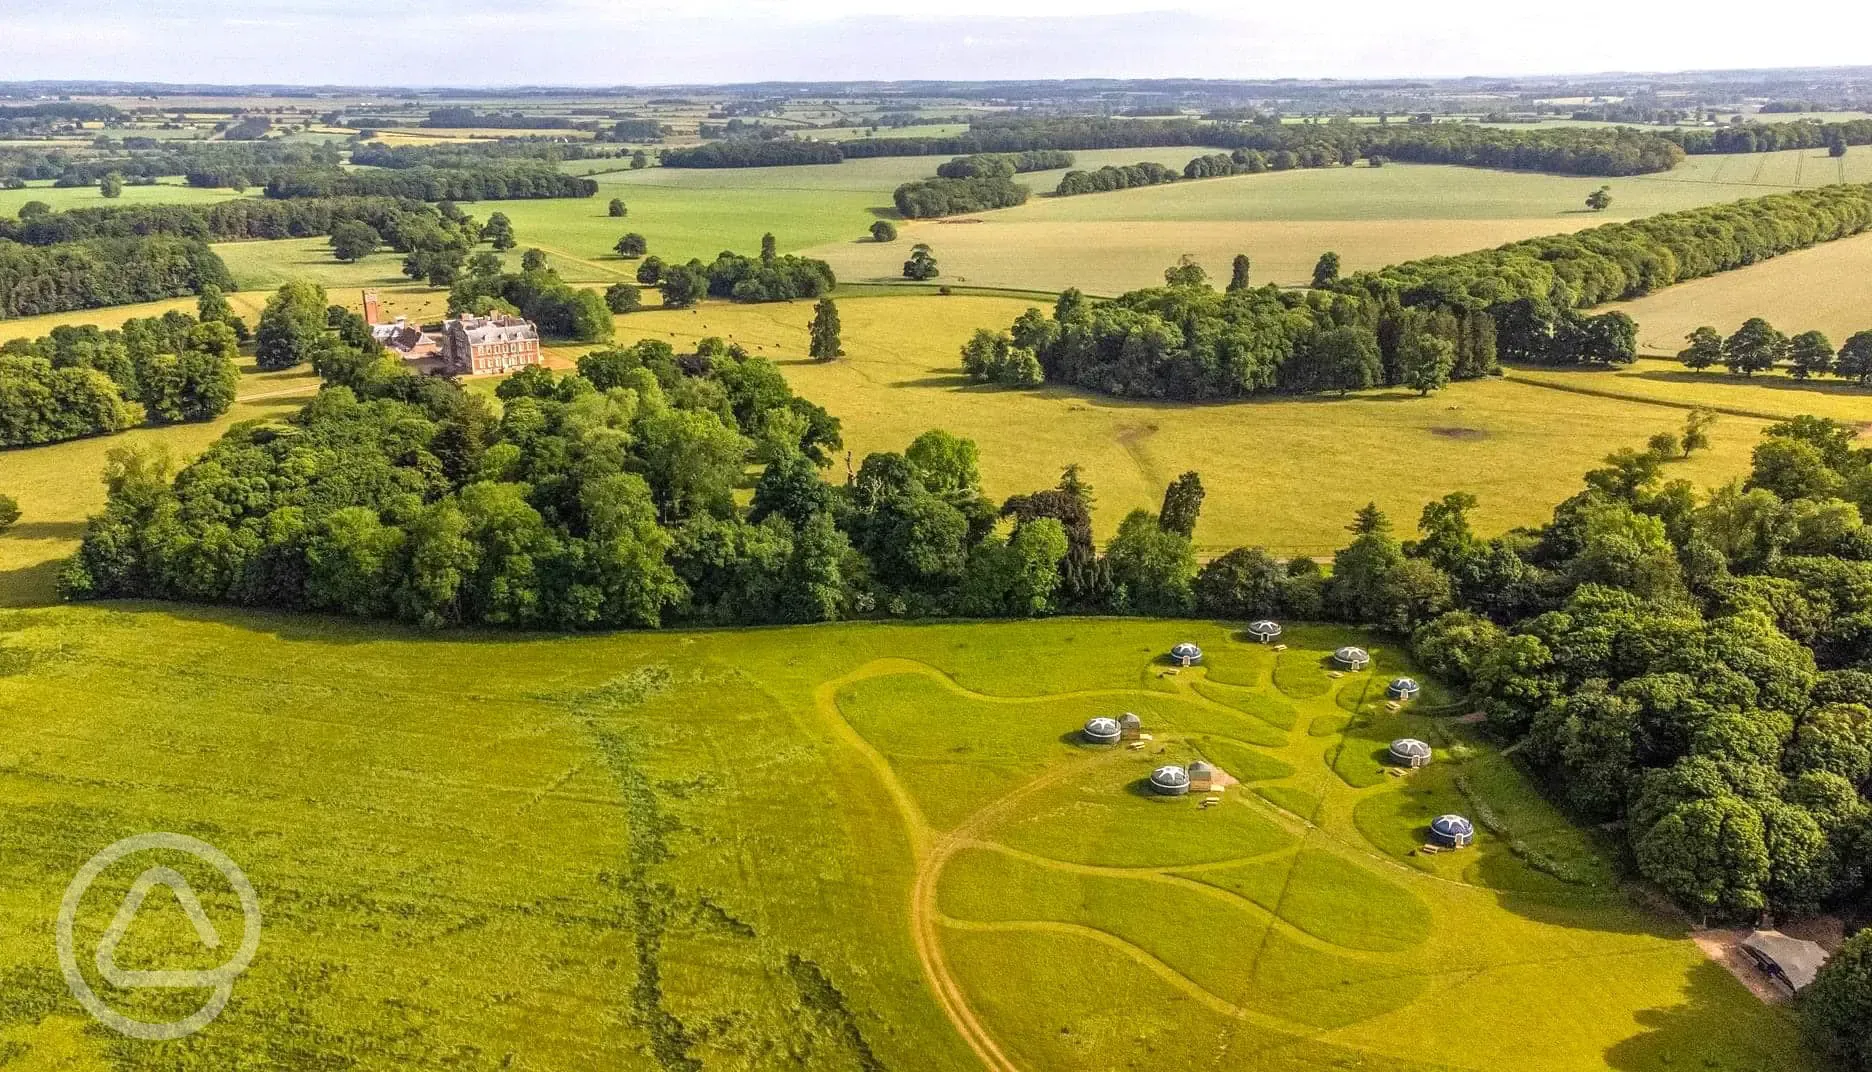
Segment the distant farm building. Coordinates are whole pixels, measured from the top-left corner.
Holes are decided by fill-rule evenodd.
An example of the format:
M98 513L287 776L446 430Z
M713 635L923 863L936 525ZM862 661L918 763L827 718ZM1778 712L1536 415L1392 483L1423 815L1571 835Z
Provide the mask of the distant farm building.
M1474 827L1470 820L1460 815L1448 814L1435 818L1429 826L1432 843L1445 848L1458 848L1470 845L1474 839Z
M1387 695L1393 700L1410 700L1415 698L1420 690L1419 684L1413 679L1408 677L1398 677L1390 682L1387 688Z
M1170 650L1170 656L1173 662L1182 667L1189 667L1201 661L1203 654L1200 648L1195 643L1184 642L1176 645Z
M442 352L448 371L460 375L481 375L511 372L526 366L544 364L537 327L523 318L499 313L484 318L464 313L460 318L445 321L442 336Z
M1812 983L1830 955L1816 942L1797 939L1775 930L1756 930L1742 940L1740 946L1762 971L1783 984L1792 992L1797 993Z
M1334 652L1333 661L1339 666L1345 669L1355 671L1362 670L1370 664L1370 655L1365 649L1354 646L1344 646Z
M1410 768L1419 768L1428 765L1432 759L1432 749L1426 742L1412 738L1400 738L1390 743L1388 750L1388 758L1393 764Z
M1215 776L1215 770L1213 766L1202 760L1197 760L1190 763L1187 768L1188 786L1191 790L1206 792L1211 789Z
M1141 732L1141 719L1135 713L1127 712L1118 720L1121 739L1128 741L1140 740Z
M1151 789L1159 795L1172 796L1186 795L1190 788L1190 777L1185 768L1175 765L1167 765L1157 768L1151 775L1149 781Z
M1092 718L1085 723L1082 733L1085 740L1093 744L1106 745L1118 742L1121 735L1120 723L1112 718L1100 716Z
M1259 620L1250 623L1246 629L1246 633L1252 638L1262 643L1269 643L1282 635L1282 626L1277 622L1270 620Z

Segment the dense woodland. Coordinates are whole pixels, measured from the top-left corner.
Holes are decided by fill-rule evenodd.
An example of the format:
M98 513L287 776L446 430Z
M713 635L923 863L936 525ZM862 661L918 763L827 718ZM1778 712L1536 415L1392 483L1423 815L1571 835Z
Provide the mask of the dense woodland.
M0 239L39 246L95 238L115 238L162 234L213 242L237 240L298 238L328 235L336 224L347 221L364 222L381 235L392 235L421 219L436 220L438 210L426 202L405 198L377 197L336 197L281 200L238 199L202 205L152 204L75 208L64 211L29 214L17 219L0 216Z
M174 311L158 318L128 319L120 329L102 330L94 326L60 326L41 339L14 339L0 346L0 447L35 445L120 431L142 421L157 424L210 420L223 414L232 406L238 385L238 345L245 328L229 314L219 295L212 290L202 304L207 321Z
M599 186L595 180L564 174L549 166L534 164L509 164L454 168L420 166L397 170L297 169L289 173L275 175L264 186L268 198L330 197L339 196L403 197L426 201L594 197Z
M232 290L232 281L224 262L201 240L164 235L140 237L100 238L38 247L0 239L0 317L17 317L158 300L194 294L207 284Z
M1667 214L1465 254L1406 262L1375 272L1337 278L1337 258L1327 253L1308 293L1249 287L1244 273L1219 295L1196 265L1180 265L1166 272L1167 286L1134 292L1095 306L1071 291L1058 301L1051 320L1030 309L1005 333L982 332L964 348L965 365L1023 370L1007 383L1026 383L1029 354L1048 380L1117 395L1181 399L1239 398L1266 391L1309 393L1401 384L1425 391L1494 371L1499 360L1553 364L1628 363L1636 358L1636 327L1622 311L1585 316L1579 310L1758 261L1812 244L1849 237L1872 227L1872 186L1833 186Z

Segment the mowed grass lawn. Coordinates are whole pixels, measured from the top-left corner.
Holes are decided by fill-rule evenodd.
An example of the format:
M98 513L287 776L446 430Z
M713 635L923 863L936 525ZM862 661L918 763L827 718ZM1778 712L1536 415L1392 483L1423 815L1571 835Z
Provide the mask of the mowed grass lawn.
M1787 1010L1763 1005L1688 942L1683 927L1630 906L1591 841L1559 819L1486 744L1451 752L1455 728L1425 714L1384 712L1373 683L1409 664L1359 633L1295 627L1279 679L1270 653L1217 624L1084 619L1008 624L872 625L563 638L469 633L436 636L318 618L135 604L0 611L0 949L5 951L0 1043L21 1067L230 1068L256 1059L294 1068L880 1068L942 1072L976 1065L930 981L935 976L1018 1068L1279 1070L1484 1068L1521 1072L1809 1069ZM256 888L263 922L257 954L218 1020L181 1042L136 1043L89 1025L60 977L52 932L69 877L105 844L156 829L203 838L236 860ZM81 970L113 1006L151 1019L190 1010L199 994L117 991L95 975L89 954L136 873L158 862L185 872L225 943L243 926L226 884L186 858L154 853L108 870L78 907ZM1504 828L1572 868L1571 884L1528 869L1494 833L1461 854L1414 855L1429 816L1467 804L1452 783L1460 770ZM1237 786L1215 807L1149 797L1138 786L1152 765L1203 756L1250 782L1323 800L1312 824ZM128 967L214 966L166 896L148 900L117 955ZM1337 757L1403 729L1437 743L1439 763L1407 779L1369 778ZM1072 735L1088 716L1137 709L1156 739L1146 752L1082 749ZM1377 646L1381 669L1334 679L1319 658L1349 639ZM1203 644L1213 668L1166 677L1160 653L1182 638ZM1306 731L1326 711L1355 720L1344 736ZM1287 731L1265 721L1270 706L1300 716Z
M811 303L748 306L708 303L693 311L647 311L618 318L618 341L657 337L683 350L703 336L720 335L779 362L797 391L841 417L847 446L858 460L871 451L900 450L927 428L942 428L979 442L985 489L996 497L1052 486L1066 464L1080 463L1098 496L1096 527L1107 536L1132 507L1158 508L1165 485L1186 469L1201 472L1208 493L1196 541L1208 553L1258 543L1284 553L1326 555L1344 543L1344 527L1359 507L1374 500L1402 524L1413 523L1424 501L1464 488L1481 497L1478 524L1491 531L1543 521L1606 453L1683 424L1683 410L1633 401L1567 394L1500 378L1461 383L1426 399L1404 390L1370 392L1347 398L1288 399L1201 405L1116 400L1067 389L1010 390L969 384L960 373L959 347L977 327L1004 328L1031 303L1002 297L860 297L839 302L847 357L824 365L804 359ZM1712 448L1667 470L1702 485L1719 484L1743 472L1763 423L1737 417L1717 424Z

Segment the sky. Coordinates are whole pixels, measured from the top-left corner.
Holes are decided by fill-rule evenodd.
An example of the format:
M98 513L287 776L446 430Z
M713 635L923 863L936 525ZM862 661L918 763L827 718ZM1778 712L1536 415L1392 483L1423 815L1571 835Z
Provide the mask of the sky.
M1768 17L1758 0L1630 0L1621 4L1536 4L1497 0L1338 0L1322 3L1235 0L946 0L914 15L876 0L718 0L683 9L624 0L36 0L0 0L0 80L97 79L188 82L448 86L728 83L772 80L1061 78L1066 77L1371 78L1871 64L1872 4L1851 0L1802 5L1800 18Z

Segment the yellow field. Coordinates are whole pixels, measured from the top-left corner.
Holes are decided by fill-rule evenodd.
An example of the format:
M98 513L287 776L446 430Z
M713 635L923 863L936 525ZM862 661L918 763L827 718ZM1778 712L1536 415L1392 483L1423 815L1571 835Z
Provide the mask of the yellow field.
M847 446L859 460L869 451L902 449L921 431L938 426L980 443L985 489L996 498L1052 485L1065 465L1077 461L1098 493L1097 527L1106 536L1132 506L1158 507L1165 484L1187 468L1202 472L1208 494L1196 542L1209 553L1252 542L1286 553L1327 554L1345 541L1343 527L1358 507L1375 500L1408 528L1424 501L1462 487L1482 498L1477 523L1488 532L1543 520L1606 453L1682 424L1683 410L1636 401L1586 396L1498 379L1464 383L1425 400L1405 391L1377 391L1345 399L1304 399L1204 405L1117 401L1059 388L1019 391L968 385L959 373L958 347L976 326L1004 327L1030 303L1009 298L858 297L840 302L847 358L825 365L803 359L811 303L741 306L708 304L691 311L647 311L618 318L620 342L659 337L682 349L705 335L721 335L779 362L797 390L842 418ZM1713 448L1669 472L1709 486L1742 473L1764 422L1730 416L1716 425Z
M1185 255L1194 256L1218 283L1226 281L1234 254L1246 252L1252 257L1255 281L1295 285L1308 281L1321 252L1338 251L1345 271L1372 269L1414 258L1468 252L1525 238L1574 230L1598 221L1580 215L1561 218L1453 220L1416 219L1382 220L1347 219L1204 222L1134 221L1090 222L1035 222L1017 218L1012 210L959 221L919 221L900 225L897 243L845 242L811 249L807 254L825 259L843 282L898 281L911 244L929 243L943 272L939 282L1055 291L1071 286L1104 297L1162 283L1162 271Z
M1858 423L1872 421L1872 389L1830 378L1800 381L1781 373L1743 378L1717 368L1693 373L1674 359L1644 357L1628 368L1582 371L1563 369L1517 368L1512 375L1519 382L1544 384L1575 391L1586 390L1681 407L1700 406L1739 416L1783 419L1809 414Z
M1791 253L1745 268L1673 286L1650 296L1617 306L1638 321L1641 348L1644 353L1673 355L1684 346L1684 336L1697 326L1708 325L1727 335L1751 316L1763 316L1787 334L1816 329L1826 332L1836 347L1855 332L1872 328L1872 233Z

